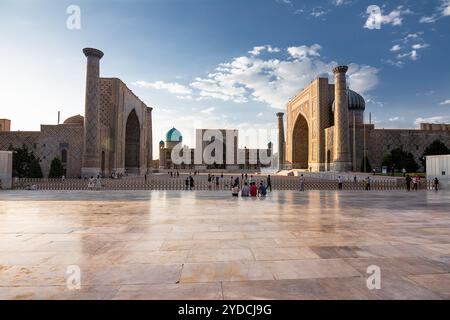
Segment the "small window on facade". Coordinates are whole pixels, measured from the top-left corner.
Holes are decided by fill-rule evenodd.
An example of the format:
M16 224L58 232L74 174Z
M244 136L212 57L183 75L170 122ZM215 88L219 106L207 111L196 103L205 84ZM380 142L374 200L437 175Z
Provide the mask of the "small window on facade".
M62 163L67 163L67 150L63 149L65 150L62 150L61 155L61 159Z

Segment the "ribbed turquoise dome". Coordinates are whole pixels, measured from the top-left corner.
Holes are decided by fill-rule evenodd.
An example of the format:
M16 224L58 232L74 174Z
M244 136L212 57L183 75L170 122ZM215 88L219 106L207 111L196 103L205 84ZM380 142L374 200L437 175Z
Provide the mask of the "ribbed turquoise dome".
M166 141L171 142L181 142L182 140L182 136L180 132L174 127L173 128L169 130L166 134Z
M349 89L347 90L348 104L348 109L351 110L360 110L364 111L365 109L365 101L363 97L354 91ZM332 111L334 112L335 107L335 103L333 100Z

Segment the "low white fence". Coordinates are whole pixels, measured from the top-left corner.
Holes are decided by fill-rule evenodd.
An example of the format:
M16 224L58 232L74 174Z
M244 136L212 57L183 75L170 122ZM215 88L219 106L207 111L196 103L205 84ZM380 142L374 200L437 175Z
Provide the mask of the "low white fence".
M186 184L186 177L173 178L167 177L157 177L151 176L146 179L142 177L138 177L117 179L103 179L95 186L90 189L88 180L82 179L15 179L13 188L20 190L28 189L37 190L87 190L91 189L114 190L223 190L230 190L233 182L230 177L226 177L222 178L217 181L208 182L206 176L194 176L194 186L191 188L190 184ZM338 190L338 182L334 179L319 179L315 173L314 177L304 174L305 180L304 186L306 190ZM300 178L292 176L271 176L271 186L273 190L299 190L300 186ZM370 186L370 190L403 190L407 188L404 179L399 178L395 179L371 179ZM354 182L353 179L347 179L343 181L343 190L366 190L366 183L362 180ZM428 189L432 189L433 184L432 180L421 180L419 184L418 188L423 190ZM262 182L267 185L267 177L257 177L252 180L259 185ZM240 182L242 186L241 178Z

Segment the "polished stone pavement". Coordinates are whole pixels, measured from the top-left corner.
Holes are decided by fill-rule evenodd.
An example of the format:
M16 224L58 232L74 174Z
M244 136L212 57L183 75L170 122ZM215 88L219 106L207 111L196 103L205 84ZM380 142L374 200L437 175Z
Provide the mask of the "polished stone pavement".
M0 191L0 299L450 299L450 193L426 191L413 193L398 191L348 191L274 192L264 199L231 198L229 192L215 191L51 191ZM369 290L366 284L367 268L373 264L381 269L381 289ZM69 290L66 284L69 276L67 267L75 264L81 269L81 290Z

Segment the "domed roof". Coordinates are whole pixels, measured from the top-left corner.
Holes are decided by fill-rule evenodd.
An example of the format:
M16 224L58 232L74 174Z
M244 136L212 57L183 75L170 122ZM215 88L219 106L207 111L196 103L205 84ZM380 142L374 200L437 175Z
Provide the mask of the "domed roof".
M84 117L80 115L76 115L71 117L70 117L65 120L64 123L64 124L79 125L84 125Z
M173 128L169 130L166 134L166 141L171 142L181 142L182 140L182 136L180 132L174 127Z
M351 110L360 110L364 111L365 109L365 101L363 97L359 94L352 90L348 89L347 91L348 103L348 109ZM333 100L332 111L334 112L335 107L335 103Z

